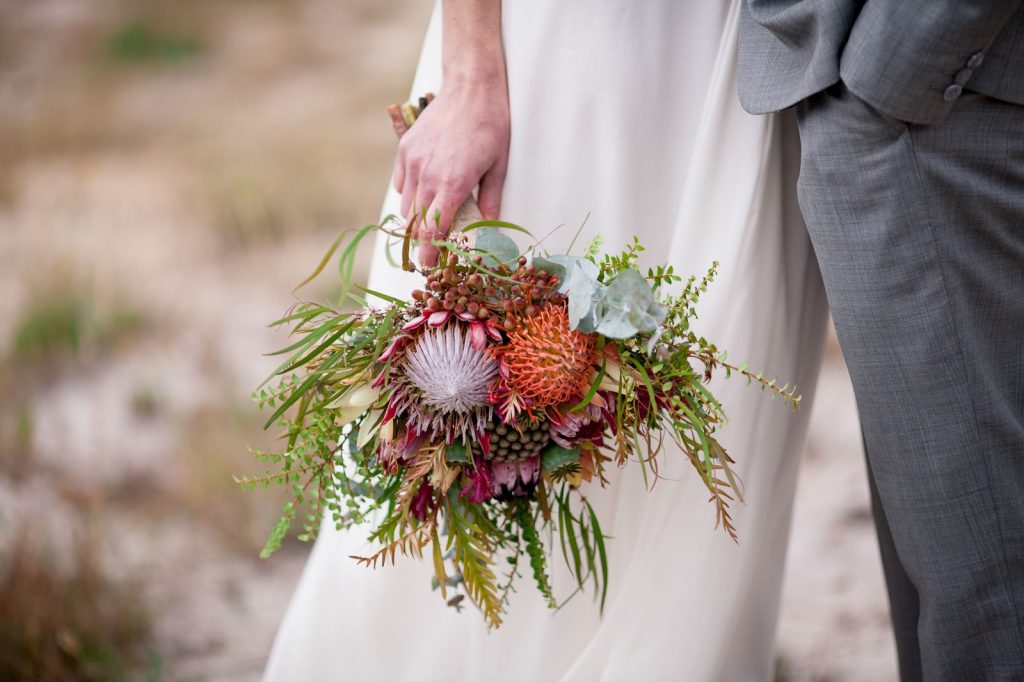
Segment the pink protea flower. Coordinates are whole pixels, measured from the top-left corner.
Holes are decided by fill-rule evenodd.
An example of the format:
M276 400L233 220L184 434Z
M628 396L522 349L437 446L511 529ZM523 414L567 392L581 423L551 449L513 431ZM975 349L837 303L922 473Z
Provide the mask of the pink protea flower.
M391 381L394 387L385 416L385 421L403 415L407 426L414 433L443 438L449 443L459 436L467 440L481 431L493 412L488 399L488 387L498 372L498 363L481 348L476 348L470 335L458 322L442 328L429 328L420 335L398 361L392 372Z
M536 456L515 461L503 462L491 462L494 486L494 495L499 499L507 499L532 495L540 474L540 457Z
M404 324L400 332L389 345L377 360L382 363L396 357L414 338L416 331L425 326L432 328L440 328L450 321L459 321L468 326L471 345L478 350L483 349L487 345L488 339L500 343L503 339L500 331L493 320L484 321L469 313L456 314L450 311L433 311L428 308L423 308L421 312ZM383 381L383 373L376 380Z
M419 434L412 430L407 430L401 437L389 440L381 440L378 445L377 458L380 463L389 473L393 474L397 472L399 463L403 463L414 453L418 451L425 439L424 434Z
M582 410L569 412L555 416L549 421L549 432L552 440L560 446L569 449L573 448L578 440L585 438L589 439L595 430L589 426L604 419L604 415L602 409L592 401Z

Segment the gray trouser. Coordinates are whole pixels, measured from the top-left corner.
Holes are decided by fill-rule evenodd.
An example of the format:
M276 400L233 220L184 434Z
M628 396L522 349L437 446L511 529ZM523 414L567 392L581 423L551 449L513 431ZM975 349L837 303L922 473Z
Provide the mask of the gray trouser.
M820 264L838 335L855 389L871 474L876 514L903 680L1024 680L1024 202L1024 107L965 92L947 122L938 126L907 125L872 108L839 84L797 105L803 153L798 196Z

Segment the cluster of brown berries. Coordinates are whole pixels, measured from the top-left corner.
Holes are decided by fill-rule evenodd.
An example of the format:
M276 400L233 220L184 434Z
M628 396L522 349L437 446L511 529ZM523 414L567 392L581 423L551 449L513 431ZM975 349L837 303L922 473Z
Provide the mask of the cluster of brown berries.
M413 290L412 297L415 301L423 303L427 312L450 311L460 315L468 312L480 320L485 320L492 316L487 304L488 290L483 275L459 264L458 255L448 254L445 260L426 277L426 290ZM482 258L477 257L476 264L482 263Z
M495 319L499 327L508 331L515 330L519 318L532 316L540 303L550 299L558 284L558 277L527 263L526 257L520 257L513 267L503 264L494 269L498 276L481 271L483 260L478 256L473 259L473 265L460 265L457 254L448 254L445 260L426 277L426 289L412 291L412 299L423 304L428 312L449 311L461 315L467 312L480 320Z
M513 281L501 280L500 284L505 287L505 295L501 301L501 311L504 315L502 326L507 332L515 329L521 319L532 317L538 312L537 308L540 304L560 295L556 293L559 282L558 277L545 270L539 270L532 264L528 264L526 257L520 257L514 269L504 265L500 269L501 274Z

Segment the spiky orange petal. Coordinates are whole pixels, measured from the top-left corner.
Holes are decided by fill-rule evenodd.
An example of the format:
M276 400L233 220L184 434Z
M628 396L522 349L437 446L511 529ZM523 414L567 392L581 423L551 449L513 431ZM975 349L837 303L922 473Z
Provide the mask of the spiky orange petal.
M595 361L595 335L584 334L576 330L570 330L566 305L551 303L542 307L535 315L525 318L517 329L509 333L509 343L498 349L509 371L507 385L513 392L526 399L534 409L561 404L581 397Z

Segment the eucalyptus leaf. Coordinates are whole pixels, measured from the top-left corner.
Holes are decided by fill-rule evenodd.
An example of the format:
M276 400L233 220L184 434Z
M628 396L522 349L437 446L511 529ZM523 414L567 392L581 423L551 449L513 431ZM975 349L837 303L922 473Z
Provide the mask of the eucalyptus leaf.
M569 255L554 255L546 258L538 257L532 260L537 269L545 269L559 276L561 282L558 291L568 296L569 302L568 308L570 328L586 333L593 333L596 329L596 309L604 295L605 285L598 281L599 267L588 259Z
M492 268L500 264L511 264L519 258L519 248L513 240L494 227L482 227L477 230L477 236L475 248L483 257L485 265Z
M574 263L570 269L572 285L568 293L568 314L571 329L576 329L582 320L591 314L595 304L603 294L603 285L595 279L589 278L578 263Z
M558 292L565 294L574 286L574 277L583 277L596 281L600 272L598 266L588 259L577 256L561 254L557 254L544 257L534 257L532 261L538 270L543 269L557 275L561 282Z
M531 263L539 270L545 270L552 274L556 275L560 281L559 291L562 292L562 287L564 287L566 276L565 278L566 267L561 263L555 261L560 257L556 256L547 257L535 256L531 259Z
M658 302L650 285L636 268L623 271L610 282L598 307L598 318L597 331L607 337L621 339L630 337L640 332L654 332L665 319L668 309Z
M456 440L446 447L445 458L448 463L465 463L467 464L471 462L471 457L469 452L462 440Z
M595 331L608 338L615 339L626 339L635 336L639 331L627 318L627 314L619 310L613 310L612 312L604 315L596 325Z

